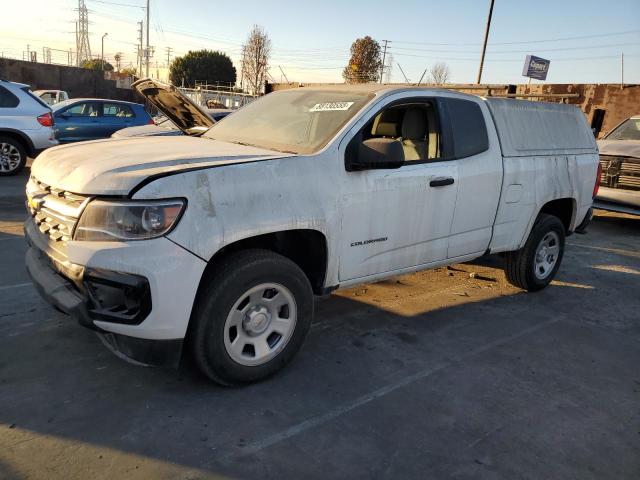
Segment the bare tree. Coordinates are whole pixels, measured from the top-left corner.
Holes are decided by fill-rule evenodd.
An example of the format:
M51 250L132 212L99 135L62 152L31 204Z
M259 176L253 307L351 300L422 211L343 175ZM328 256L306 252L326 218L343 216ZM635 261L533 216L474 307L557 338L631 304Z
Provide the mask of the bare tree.
M250 33L246 42L243 46L243 51L241 63L241 68L242 78L248 83L248 90L254 93L260 93L263 87L265 78L267 74L268 64L271 51L271 41L264 29L257 25L255 25Z
M450 76L450 72L449 68L447 64L443 62L438 62L431 67L429 71L430 79L431 83L438 84L438 85L448 83Z

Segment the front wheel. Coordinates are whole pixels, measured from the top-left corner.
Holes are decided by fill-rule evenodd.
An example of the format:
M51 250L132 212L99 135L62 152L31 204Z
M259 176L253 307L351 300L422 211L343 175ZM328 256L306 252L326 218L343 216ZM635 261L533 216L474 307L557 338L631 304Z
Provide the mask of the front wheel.
M556 275L562 260L565 244L565 229L561 221L556 216L545 214L540 214L535 223L523 248L517 251L506 253L505 273L508 281L513 285L531 292L540 290L548 285Z
M313 297L310 284L304 272L294 263L287 258L269 251L259 250L249 250L232 254L223 260L212 273L202 280L207 283L201 289L194 312L191 329L191 343L196 362L203 373L216 382L225 385L238 385L258 381L275 373L286 365L300 349L308 332L313 316Z

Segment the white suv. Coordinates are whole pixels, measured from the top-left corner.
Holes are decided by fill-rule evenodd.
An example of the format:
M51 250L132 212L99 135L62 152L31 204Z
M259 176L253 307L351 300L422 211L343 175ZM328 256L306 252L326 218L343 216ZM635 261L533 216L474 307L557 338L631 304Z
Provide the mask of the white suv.
M14 175L21 171L26 163L27 157L34 157L43 150L57 144L52 127L54 123L50 108L30 91L28 85L11 82L0 79L0 176Z

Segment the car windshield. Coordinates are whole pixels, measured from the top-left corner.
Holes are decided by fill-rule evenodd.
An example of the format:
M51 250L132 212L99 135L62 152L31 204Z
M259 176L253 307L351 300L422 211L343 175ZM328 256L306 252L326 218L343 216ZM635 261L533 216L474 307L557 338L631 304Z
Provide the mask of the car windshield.
M305 154L312 153L322 148L374 95L364 92L332 91L308 90L304 88L269 94L249 104L210 128L203 136L213 139L290 153Z
M609 134L606 138L613 140L640 140L640 118L632 118L625 121Z

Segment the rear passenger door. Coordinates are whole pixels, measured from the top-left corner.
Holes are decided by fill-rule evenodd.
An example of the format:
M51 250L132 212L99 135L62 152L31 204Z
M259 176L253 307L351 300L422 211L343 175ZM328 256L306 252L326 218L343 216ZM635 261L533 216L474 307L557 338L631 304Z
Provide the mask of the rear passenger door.
M458 170L458 190L455 210L451 226L447 257L454 258L467 255L484 253L489 246L496 214L501 193L503 168L501 151L489 111L482 99L473 97L461 98L450 97L443 99L450 125L453 154Z
M110 136L117 131L132 126L135 119L135 114L133 110L129 105L112 102L104 102L102 105L102 136L106 138Z

